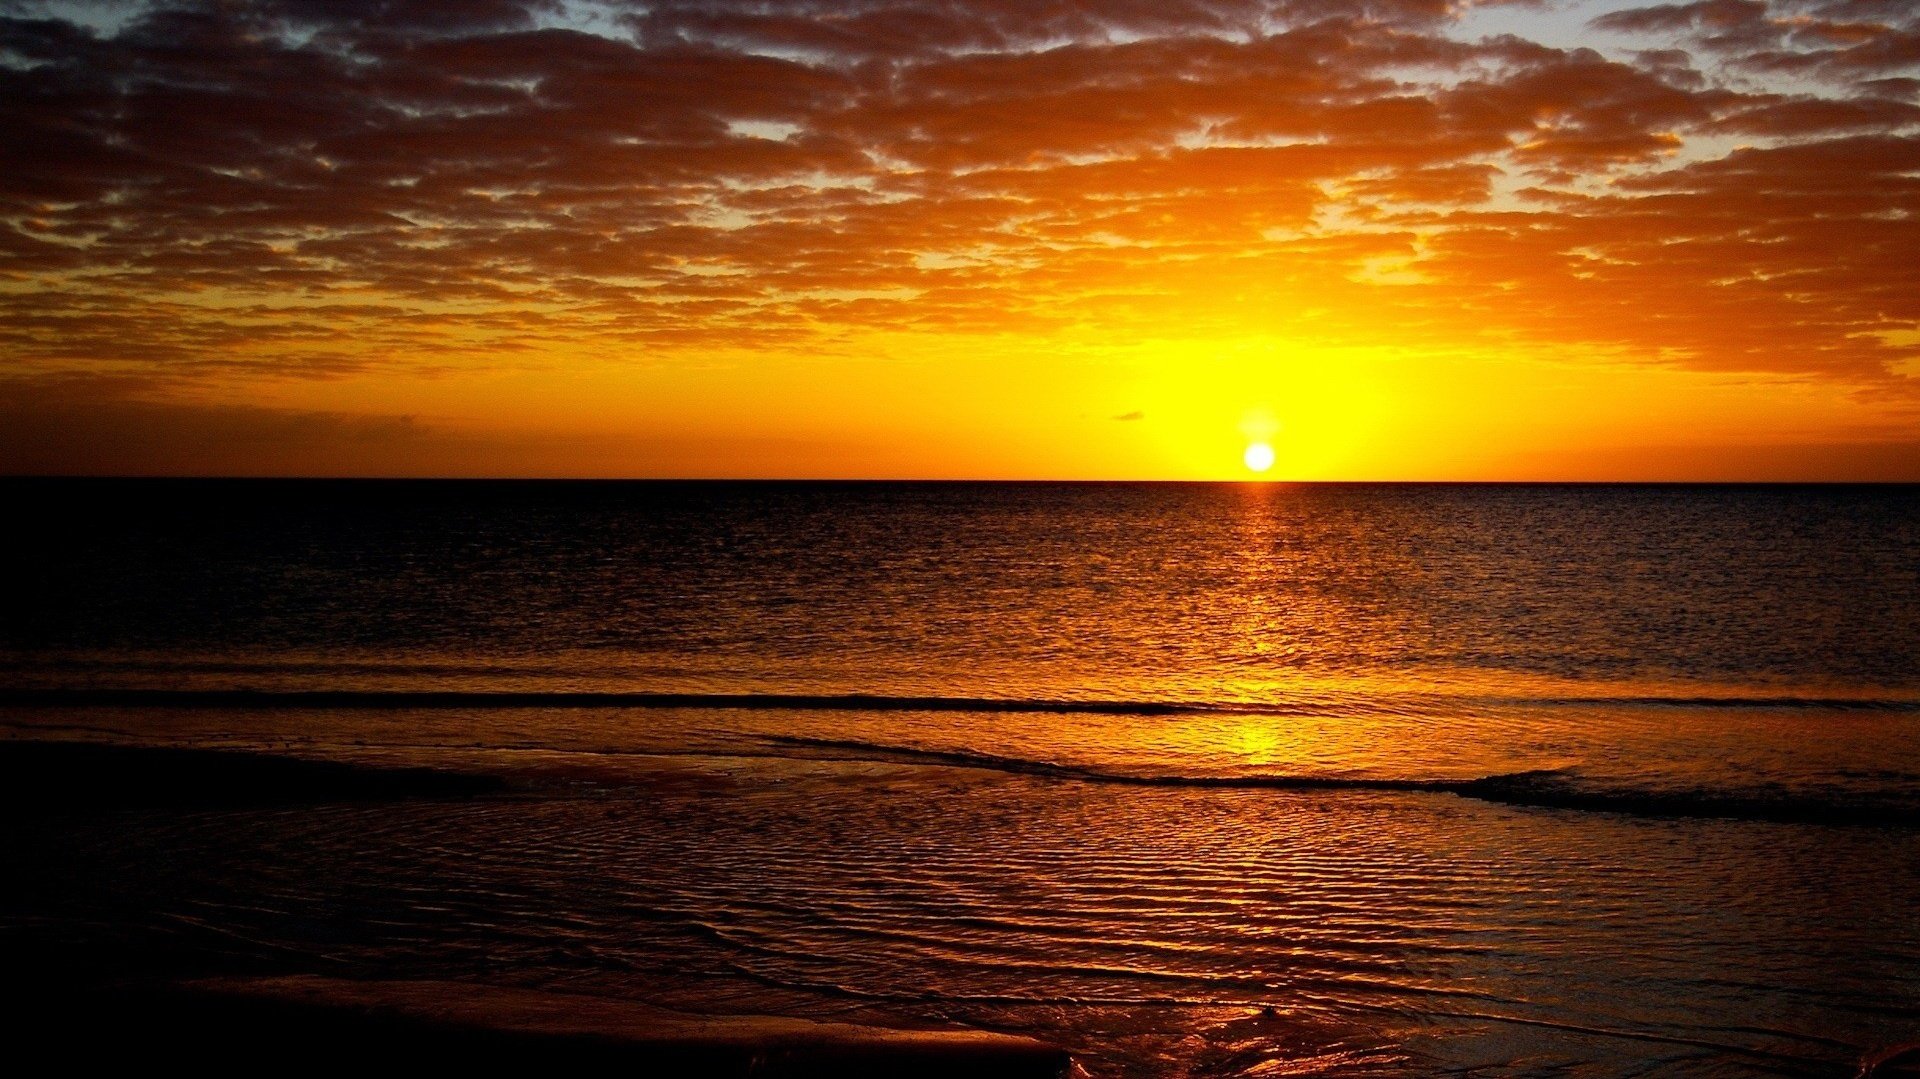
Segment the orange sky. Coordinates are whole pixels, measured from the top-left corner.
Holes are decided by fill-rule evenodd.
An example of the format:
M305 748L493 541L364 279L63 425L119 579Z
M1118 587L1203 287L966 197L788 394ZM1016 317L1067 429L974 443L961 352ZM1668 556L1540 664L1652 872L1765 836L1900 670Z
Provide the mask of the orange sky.
M92 3L0 2L0 471L67 473L880 477L1241 478L1249 442L1272 444L1275 477L1301 479L1920 479L1920 6L1904 0L1707 0L1697 3L1224 0L489 0Z

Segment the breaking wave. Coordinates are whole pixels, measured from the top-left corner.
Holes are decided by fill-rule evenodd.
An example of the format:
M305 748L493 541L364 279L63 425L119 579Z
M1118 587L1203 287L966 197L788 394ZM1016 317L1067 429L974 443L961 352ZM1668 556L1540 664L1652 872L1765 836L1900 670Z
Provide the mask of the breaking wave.
M1558 769L1531 770L1462 779L1254 773L1209 775L1130 772L958 750L938 750L841 739L765 736L767 744L794 749L837 754L839 758L969 768L1068 781L1149 787L1338 791L1422 792L1451 795L1519 807L1613 813L1647 817L1728 819L1796 823L1920 826L1920 805L1904 805L1835 793L1632 789L1585 784L1573 771Z

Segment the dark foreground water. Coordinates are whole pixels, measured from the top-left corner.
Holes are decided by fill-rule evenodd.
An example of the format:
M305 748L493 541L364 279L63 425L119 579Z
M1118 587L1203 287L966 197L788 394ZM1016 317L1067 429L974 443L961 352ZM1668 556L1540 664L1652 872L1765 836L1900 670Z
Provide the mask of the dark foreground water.
M256 749L373 763L423 764L507 776L510 794L468 801L16 814L0 835L15 881L0 900L6 945L35 954L106 954L169 971L241 969L485 980L629 996L685 1007L911 1022L934 1019L1035 1033L1074 1047L1093 1075L1849 1075L1869 1053L1920 1035L1920 493L1909 488L14 482L1 675L6 736Z

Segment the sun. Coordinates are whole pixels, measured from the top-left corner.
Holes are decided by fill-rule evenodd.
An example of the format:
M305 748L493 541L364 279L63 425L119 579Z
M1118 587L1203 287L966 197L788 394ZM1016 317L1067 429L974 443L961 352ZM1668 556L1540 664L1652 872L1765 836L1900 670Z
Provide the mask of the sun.
M1267 442L1253 442L1244 450L1243 461L1248 469L1257 473L1265 473L1273 467L1276 457L1274 449Z

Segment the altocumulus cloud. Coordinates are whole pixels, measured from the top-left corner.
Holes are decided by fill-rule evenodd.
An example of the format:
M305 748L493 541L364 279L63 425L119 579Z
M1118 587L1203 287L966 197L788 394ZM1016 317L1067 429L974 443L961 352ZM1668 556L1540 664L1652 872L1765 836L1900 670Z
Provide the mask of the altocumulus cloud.
M1363 343L1381 334L1589 345L1643 362L1834 381L1910 399L1920 302L1920 7L1903 0L1722 0L1617 8L1584 28L1596 48L1544 45L1525 12L1437 0L698 0L287 1L110 3L3 1L0 31L0 345L16 386L84 376L147 389L257 376L316 378L567 351L580 356L668 356L722 346L808 348L856 333L1045 333L1085 325L1126 336L1177 319L1201 333L1310 295L1299 310L1259 316L1301 335Z

